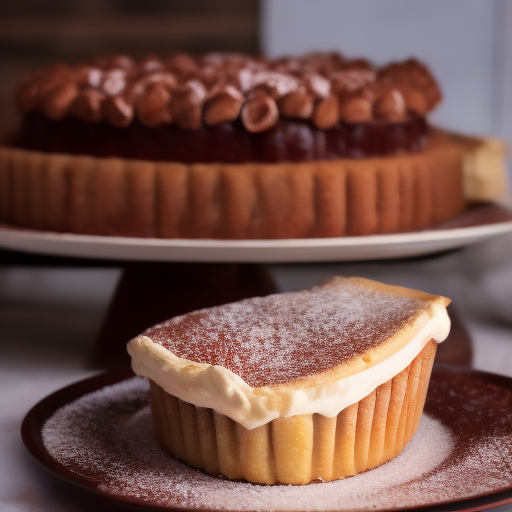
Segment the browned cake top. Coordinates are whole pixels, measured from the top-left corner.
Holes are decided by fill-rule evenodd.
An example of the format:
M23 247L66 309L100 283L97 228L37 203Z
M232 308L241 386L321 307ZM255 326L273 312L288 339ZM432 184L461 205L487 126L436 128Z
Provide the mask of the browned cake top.
M413 116L423 116L437 105L441 97L437 83L424 65L415 60L393 63L379 69L362 59L349 60L336 53L318 54L270 59L235 53L213 53L200 56L177 53L164 59L151 57L138 61L123 55L99 58L90 62L71 65L59 64L37 71L27 78L18 90L18 104L23 112L38 111L53 120L74 117L87 122L103 121L118 127L128 127L134 119L149 127L174 124L183 129L197 129L204 125L213 125L240 120L247 131L254 133L269 130L282 118L307 120L321 130L330 129L339 122L358 123L371 121L402 122Z
M201 310L177 317L149 329L144 334L179 357L197 362L222 366L237 374L253 387L281 384L312 376L330 369L380 344L409 320L412 315L426 305L420 300L376 291L347 280L342 288L317 287L299 292L273 295L261 298L254 298L227 305Z

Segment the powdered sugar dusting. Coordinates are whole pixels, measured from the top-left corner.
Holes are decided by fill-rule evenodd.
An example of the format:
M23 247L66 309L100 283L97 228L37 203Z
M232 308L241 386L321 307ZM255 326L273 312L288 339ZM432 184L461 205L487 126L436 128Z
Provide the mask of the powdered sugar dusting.
M155 441L149 406L149 394L147 382L140 378L133 378L82 397L57 411L45 424L42 432L44 444L51 456L69 470L98 484L100 491L108 495L153 505L196 509L255 510L346 510L375 509L397 506L417 506L439 494L446 500L446 486L452 493L458 479L449 466L441 470L454 451L454 439L448 428L439 421L424 415L416 436L396 459L374 470L340 481L302 486L262 486L211 477L187 466L163 452ZM421 489L423 494L416 492L418 485L426 479L433 484Z
M335 288L327 287L318 287L300 292L280 294L249 299L235 303L197 311L174 318L147 330L144 334L181 358L225 367L242 377L252 387L277 384L307 377L330 369L380 344L412 316L427 305L422 301L375 291L345 279L343 285Z

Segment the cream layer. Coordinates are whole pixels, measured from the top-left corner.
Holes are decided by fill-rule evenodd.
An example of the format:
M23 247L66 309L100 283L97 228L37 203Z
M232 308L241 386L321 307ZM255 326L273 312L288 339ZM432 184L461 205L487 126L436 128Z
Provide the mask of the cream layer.
M334 381L327 385L306 387L302 389L296 389L283 385L254 388L247 384L242 378L225 367L196 362L181 358L154 342L148 336L139 336L128 343L128 351L132 357L132 368L136 374L149 378L170 394L194 405L212 409L231 418L249 430L267 423L276 418L318 413L327 417L334 417L347 407L359 401L406 368L421 351L428 341L432 339L439 343L445 340L450 330L450 321L444 305L433 303L430 310L431 316L426 311L417 318L415 326L417 333L405 346L386 359L363 371Z

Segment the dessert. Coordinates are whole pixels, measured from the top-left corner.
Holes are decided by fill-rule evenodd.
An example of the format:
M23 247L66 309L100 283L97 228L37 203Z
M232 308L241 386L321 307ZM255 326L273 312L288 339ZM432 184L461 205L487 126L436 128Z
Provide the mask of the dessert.
M413 59L376 69L363 59L349 60L337 54L319 54L273 59L231 53L194 56L179 53L164 59L150 57L137 62L124 55L71 65L59 64L39 71L28 77L18 90L18 103L24 118L13 145L0 148L0 221L19 226L71 233L144 237L183 238L256 239L352 236L417 230L446 221L462 212L472 200L492 200L502 189L503 168L501 144L449 134L428 126L426 116L440 102L441 92L426 66Z
M271 295L188 313L151 328L128 344L134 372L150 379L152 409L157 439L164 449L193 466L212 474L264 484L305 484L317 480L328 481L346 477L378 466L398 455L416 431L422 411L436 347L448 334L450 321L445 310L449 299L363 279L335 277L321 286L300 292Z

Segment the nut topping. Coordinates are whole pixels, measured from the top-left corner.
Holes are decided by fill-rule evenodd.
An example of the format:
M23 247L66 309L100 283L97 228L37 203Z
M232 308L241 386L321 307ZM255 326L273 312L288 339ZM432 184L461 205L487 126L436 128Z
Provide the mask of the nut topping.
M172 117L178 126L183 129L199 129L202 125L202 108L206 95L206 90L202 83L196 80L190 80L184 87L177 89L173 95L171 107L171 113Z
M83 121L90 122L96 122L100 121L102 116L101 109L101 104L105 96L100 91L92 90L86 90L79 93L73 102L70 108L70 111L74 116Z
M396 89L389 89L379 96L375 101L373 111L376 118L381 119L385 119L389 121L396 122L403 121L406 117L406 106L405 101L401 93Z
M372 101L369 95L365 95L360 93L346 96L340 103L340 120L346 123L361 123L370 121L373 117L372 108Z
M243 125L250 133L257 133L265 131L275 125L279 117L279 113L278 108L274 100L268 95L261 93L245 102L241 111L241 117Z
M312 118L313 125L322 130L327 130L336 125L339 119L339 105L338 100L335 96L331 96L324 100L320 100L315 106Z
M153 83L146 89L145 93L140 96L136 104L136 112L138 117L143 124L149 127L154 127L170 123L172 119L169 107L171 100L171 93L160 83Z
M71 105L77 96L78 92L77 86L73 83L67 83L60 86L55 89L42 98L41 105L41 110L49 119L62 119L66 117Z
M104 100L102 104L102 112L105 120L111 124L118 127L125 127L129 125L133 119L134 113L132 105L126 101L125 97L119 96L109 97Z
M299 90L293 91L284 96L279 100L278 105L280 114L284 117L304 119L309 119L313 112L314 102L313 97L309 94Z
M204 112L204 122L208 125L215 125L236 120L240 114L243 101L243 96L233 86L229 85L220 90L218 93L205 103Z
M51 119L62 119L70 115L86 122L102 121L121 127L128 126L134 118L148 127L174 123L184 129L197 129L204 125L215 125L240 119L248 131L257 132L268 130L278 122L279 117L308 120L320 130L329 130L340 120L347 123L369 122L375 119L396 122L416 116L424 116L438 104L442 94L426 66L412 59L376 69L363 59L348 60L336 53L320 53L270 59L237 53L210 53L199 57L183 53L175 53L164 59L150 55L137 62L125 55L106 56L75 65L57 64L34 73L20 85L17 96L18 105L23 112L38 110Z

